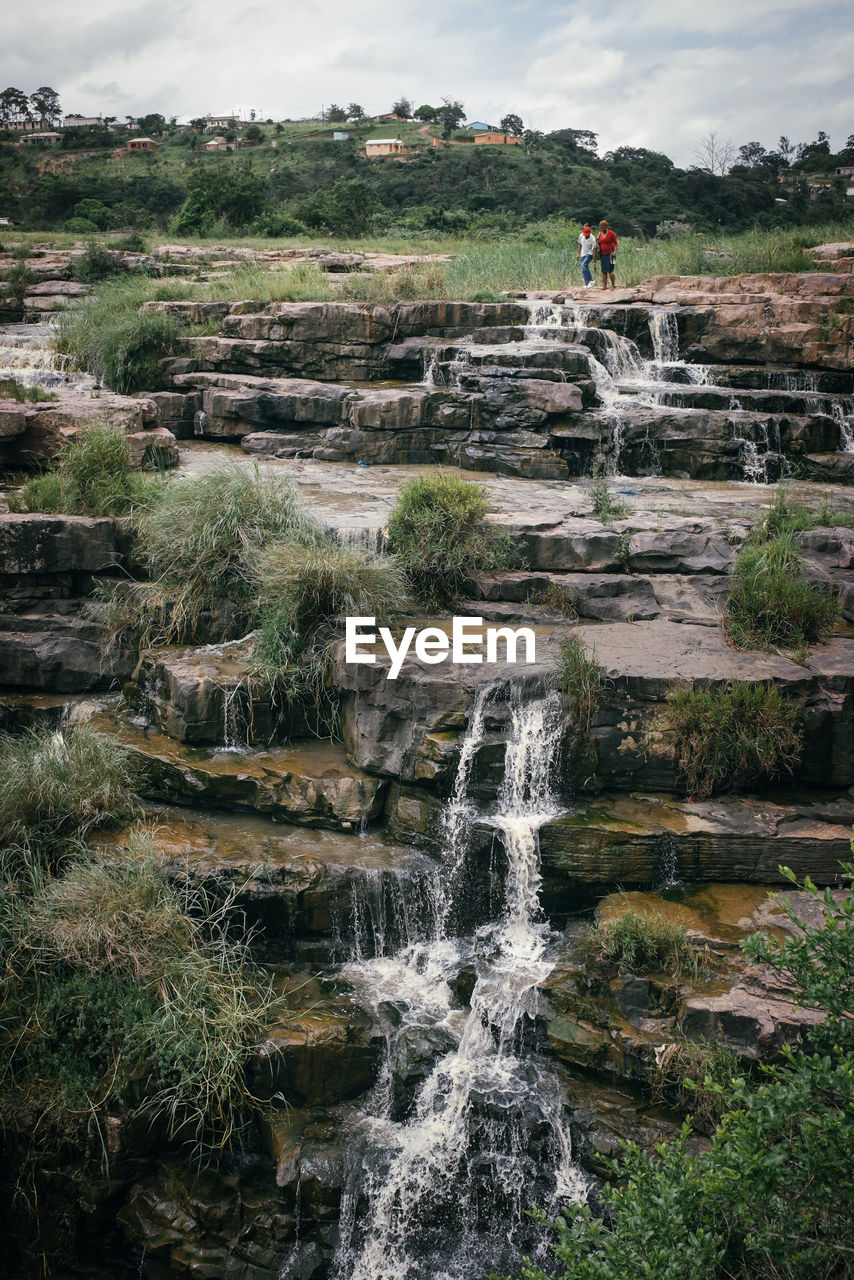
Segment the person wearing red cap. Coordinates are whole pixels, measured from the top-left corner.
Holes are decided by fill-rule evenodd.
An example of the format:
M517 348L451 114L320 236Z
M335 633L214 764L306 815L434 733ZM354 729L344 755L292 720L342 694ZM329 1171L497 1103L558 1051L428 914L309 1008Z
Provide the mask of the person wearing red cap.
M615 288L614 272L616 251L618 244L618 239L614 231L609 229L607 221L603 219L599 224L599 233L597 240L600 258L600 266L603 282L602 287L607 289L609 275L612 289Z
M580 261L582 274L586 288L592 287L594 282L591 273L590 266L596 246L596 239L592 234L590 225L585 225L578 239L577 261Z

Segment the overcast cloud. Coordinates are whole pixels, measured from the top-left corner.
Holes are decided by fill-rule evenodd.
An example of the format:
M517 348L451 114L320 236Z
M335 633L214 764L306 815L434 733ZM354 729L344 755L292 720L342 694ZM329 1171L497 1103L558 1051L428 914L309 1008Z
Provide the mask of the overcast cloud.
M35 10L7 3L0 18L0 88L11 84L29 93L45 83L57 89L65 112L124 116L156 111L182 119L211 112L255 109L262 118L298 118L316 114L323 104L359 102L369 114L386 111L401 93L418 105L448 95L463 100L469 119L496 122L508 111L519 113L528 126L547 131L562 127L591 128L600 135L600 152L626 143L664 151L681 165L690 164L698 141L712 129L737 145L755 139L772 148L781 134L808 142L823 128L837 149L854 130L854 25L850 0L809 4L802 0L715 0L693 5L682 0L608 0L595 4L521 0L502 9L493 3L434 0L422 6L367 0L357 6L332 0L306 5L287 0L259 0L244 7L221 0L178 0L170 5L146 0L42 0Z

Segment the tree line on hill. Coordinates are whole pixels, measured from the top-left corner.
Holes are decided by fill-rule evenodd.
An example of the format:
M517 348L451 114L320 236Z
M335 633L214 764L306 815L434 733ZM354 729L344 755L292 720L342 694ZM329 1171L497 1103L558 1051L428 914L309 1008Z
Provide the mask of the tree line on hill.
M75 165L41 173L35 149L13 146L19 135L0 134L0 183L8 192L0 211L24 227L85 232L118 228L159 228L192 235L247 231L274 236L321 232L357 236L379 226L402 233L499 234L554 217L581 222L606 217L628 235L653 236L661 223L678 223L702 231L821 222L846 216L846 179L833 171L854 162L854 133L836 153L824 131L813 141L797 144L782 136L773 151L754 140L735 148L712 133L699 144L695 165L680 169L665 153L624 145L600 156L595 132L567 127L546 134L525 128L520 115L510 112L501 119L501 129L523 142L512 148L455 145L473 140L470 132L456 132L466 115L462 102L450 98L414 109L404 97L393 104L395 116L425 121L434 133L452 138L455 146L414 148L403 163L365 158L356 140L333 141L331 136L277 142L276 152L268 145L283 136L282 126L253 122L242 129L240 142L254 144L237 154L198 155L204 116L183 127L155 112L138 121L141 130L164 139L159 155L136 157L129 167L106 165L97 151L115 146L115 136L104 124L65 130L61 148L84 153ZM327 123L364 120L362 107L353 102L345 108L332 104L325 113Z

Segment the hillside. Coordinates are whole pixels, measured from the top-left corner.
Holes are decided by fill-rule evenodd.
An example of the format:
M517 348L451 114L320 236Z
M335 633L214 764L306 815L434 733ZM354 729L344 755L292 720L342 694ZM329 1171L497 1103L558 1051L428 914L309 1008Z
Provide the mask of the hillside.
M0 183L9 193L0 212L23 229L86 232L123 228L169 229L180 234L222 235L238 229L275 237L320 231L349 236L377 228L400 234L504 233L523 225L558 217L581 223L606 217L629 235L653 236L662 222L685 222L702 231L819 223L849 215L843 183L826 175L828 189L811 199L811 174L804 168L787 171L784 181L766 165L736 166L726 176L677 168L666 155L626 146L601 158L580 144L576 130L529 136L518 146L477 146L471 133L459 132L437 146L429 130L413 121L332 126L315 120L255 126L263 141L234 150L202 154L209 137L186 127L164 133L153 154L129 154L122 136L104 129L66 130L58 147L21 146L15 134L0 142ZM397 136L409 148L403 157L367 158L360 153L367 138ZM345 140L333 140L335 128L350 134Z

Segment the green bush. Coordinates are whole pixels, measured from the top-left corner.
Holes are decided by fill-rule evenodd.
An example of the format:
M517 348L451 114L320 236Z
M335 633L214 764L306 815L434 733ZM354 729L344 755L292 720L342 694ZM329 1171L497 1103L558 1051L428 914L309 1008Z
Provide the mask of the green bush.
M854 897L849 892L841 902L805 881L803 888L814 901L809 923L789 907L787 912L798 930L783 942L757 937L745 946L750 957L771 966L799 1004L825 1012L825 1021L811 1032L811 1043L785 1051L776 1064L767 1067L759 1085L722 1070L716 1079L704 1078L704 1088L721 1092L722 1118L707 1150L693 1153L688 1150L689 1124L678 1142L660 1144L652 1154L628 1143L622 1160L610 1162L617 1183L600 1191L598 1206L575 1204L558 1219L553 1249L559 1280L699 1280L846 1280L854 1274L854 1173L851 1161L854 1126ZM524 1280L546 1280L545 1273L533 1264L523 1267ZM844 866L845 880L854 879L854 865Z
M0 735L0 843L18 851L12 862L30 859L40 866L53 866L88 837L94 829L129 820L138 810L134 794L135 771L129 753L117 742L99 734L85 722L62 733L44 729L33 730L16 737Z
M15 503L32 512L62 513L122 517L152 503L160 489L160 482L144 476L132 466L129 447L124 432L113 428L93 425L84 429L60 456L55 468L27 482Z
M163 380L158 361L172 354L182 333L180 322L170 314L138 309L150 295L144 280L117 278L106 281L77 307L61 314L57 349L70 357L73 366L90 371L100 377L111 390L124 394L161 388Z
M314 709L313 726L316 732L335 733L337 725L337 702L328 679L331 643L336 635L334 623L342 616L375 616L381 625L406 601L409 586L401 568L391 557L379 556L363 547L329 541L305 548L286 543L273 543L257 556L260 591L264 606L254 653L254 670L289 707L297 703Z
M226 600L237 606L244 621L250 625L258 609L256 555L259 550L275 539L310 546L322 536L306 512L301 496L289 477L278 475L263 476L257 467L250 470L232 466L203 475L166 483L159 501L140 515L138 523L139 552L160 593L171 600L167 639L180 639L192 633L201 613Z
M622 972L636 973L663 970L680 976L685 972L697 973L697 953L688 938L684 927L671 924L655 913L648 915L628 910L616 917L596 922L591 931L591 949L599 961L608 966L615 966Z
M36 283L37 277L28 267L25 260L19 260L6 270L4 277L9 286L8 295L20 308L24 304L26 293L30 285Z
M102 245L92 242L87 247L81 257L74 262L72 270L74 279L84 283L97 283L112 276L124 274L127 270L119 254L111 251Z
M48 878L31 896L21 897L7 914L2 935L4 960L0 983L4 1014L1 1030L0 1106L9 1115L24 1106L35 1119L32 1157L54 1155L59 1144L72 1143L81 1175L106 1156L99 1135L106 1115L136 1116L161 1130L165 1138L189 1145L199 1158L230 1143L251 1106L243 1075L249 1056L276 1001L268 981L251 967L245 945L228 936L229 903L218 907L200 891L181 894L166 879L145 833L138 832L126 847L70 863L62 875Z
M800 759L803 747L802 708L785 699L774 684L734 682L715 690L680 688L669 698L670 716L675 732L679 771L689 795L705 798L715 793L737 791L764 784L792 774Z
M487 520L487 495L482 485L464 481L452 473L439 472L411 479L401 488L388 522L389 544L405 571L419 600L428 608L440 608L451 604L460 594L468 575L508 567L514 560L514 549L510 537Z
M827 588L821 584L807 580L803 572L803 558L794 541L793 528L788 527L766 541L749 540L738 553L724 616L724 629L735 647L746 649L784 647L799 650L825 639L832 629L837 613L836 602Z

